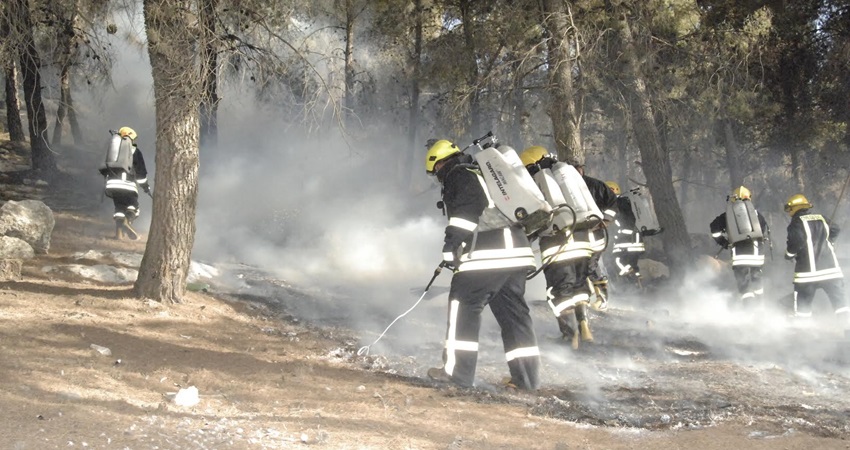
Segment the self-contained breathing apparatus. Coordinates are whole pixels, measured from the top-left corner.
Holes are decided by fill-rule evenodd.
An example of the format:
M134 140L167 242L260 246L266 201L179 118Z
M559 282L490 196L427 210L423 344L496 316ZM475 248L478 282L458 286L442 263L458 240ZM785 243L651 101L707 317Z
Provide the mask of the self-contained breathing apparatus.
M553 236L559 234L567 237L578 230L590 230L598 227L604 223L603 214L594 199L582 175L573 165L560 161L541 147L532 147L523 152L523 160L526 164L527 169L553 210L553 218L550 227L539 234L546 236ZM540 268L528 277L531 278L548 266L568 245L566 240L562 247L543 260ZM605 233L606 243L608 238L606 229L602 227Z
M652 198L647 188L643 186L638 186L630 189L626 194L631 204L632 210L636 220L636 228L642 233L647 236L659 233L661 229L654 207Z
M756 211L750 198L742 199L731 199L727 202L726 215L726 229L727 239L730 245L733 245L743 241L763 238L764 234Z
M479 225L479 231L483 231L518 224L522 226L526 234L530 236L548 228L552 218L552 209L523 165L516 151L510 146L499 143L491 131L460 150L460 154L472 148L471 155L474 161L474 168L482 175L489 205L482 215ZM443 201L437 203L438 208L443 209Z
M130 136L123 136L117 132L110 130L111 137L104 162L99 168L100 174L116 173L123 172L129 174L133 174L133 141Z

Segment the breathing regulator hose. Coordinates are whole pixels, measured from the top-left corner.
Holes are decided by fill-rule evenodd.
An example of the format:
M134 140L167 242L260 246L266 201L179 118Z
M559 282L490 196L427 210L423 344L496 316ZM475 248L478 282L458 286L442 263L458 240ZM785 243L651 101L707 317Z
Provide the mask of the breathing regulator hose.
M574 209L566 204L560 204L554 208L551 214L552 218L560 209L568 209L572 217L571 226L565 229L559 231L559 233L564 233L564 236L568 236L574 233L577 217ZM542 261L541 266L526 276L526 279L529 280L535 277L551 263L553 259L565 249L567 243L566 242L560 246L556 252Z
M369 354L370 347L376 344L386 333L394 323L409 313L422 301L435 280L441 272L444 267L446 267L446 262L441 262L437 267L419 299L407 310L392 321L384 330L374 342L369 345L361 347L357 352L357 356L364 356Z
M540 267L528 275L525 279L530 280L542 271L552 263L554 259L566 249L567 243L566 242L560 246L557 251L543 261ZM571 235L574 231L576 223L576 217L575 212L572 208L565 204L559 205L556 209L564 207L569 208L573 216L573 225L568 230ZM601 229L603 230L606 249L609 241L609 235L606 227L602 226ZM599 223L604 223L604 219L596 215L592 215L588 217L593 217L599 220Z

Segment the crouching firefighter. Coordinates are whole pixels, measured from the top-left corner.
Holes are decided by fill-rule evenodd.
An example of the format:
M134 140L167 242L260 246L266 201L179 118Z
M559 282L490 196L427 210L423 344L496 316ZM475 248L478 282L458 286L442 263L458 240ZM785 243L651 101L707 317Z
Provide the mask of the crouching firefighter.
M539 243L547 289L547 301L555 316L563 338L571 340L573 349L579 348L579 341L592 342L593 338L587 312L591 291L588 279L591 261L594 252L591 238L592 228L602 222L601 214L583 178L573 166L560 162L542 146L532 146L523 151L520 158L555 211L551 228L539 233ZM573 315L578 331L571 325Z
M783 208L791 217L791 221L787 228L787 244L785 258L796 261L794 272L794 317L806 319L812 317L812 303L817 289L824 289L837 317L846 327L850 313L850 308L844 293L843 273L838 263L834 247L834 242L840 230L836 225L832 224L822 215L811 211L813 205L801 194L790 196Z
M116 225L115 238L120 240L125 232L127 237L133 240L138 239L138 234L131 226L132 222L140 215L137 184L147 193L151 196L151 188L147 181L147 171L142 153L136 146L137 133L129 127L123 127L112 135L104 164L98 169L105 178L105 195L113 199L114 209L113 219Z
M443 250L443 265L454 270L449 293L448 323L443 358L445 367L428 369L428 376L434 380L449 381L462 386L473 386L477 362L482 311L488 304L500 328L510 375L510 384L524 390L535 390L539 384L539 351L528 304L524 298L527 274L535 269L536 263L530 244L522 226L510 222L496 208L478 166L472 164L474 158L464 153L454 144L446 140L439 140L430 145L426 155L426 173L436 177L442 188L440 206L448 217Z
M753 205L750 191L745 186L739 186L727 198L727 208L725 212L717 216L709 225L711 236L722 249L731 248L732 254L732 267L740 297L740 306L750 310L762 307L764 293L763 278L762 272L765 261L765 254L769 244L769 230L768 225L764 217L756 211Z

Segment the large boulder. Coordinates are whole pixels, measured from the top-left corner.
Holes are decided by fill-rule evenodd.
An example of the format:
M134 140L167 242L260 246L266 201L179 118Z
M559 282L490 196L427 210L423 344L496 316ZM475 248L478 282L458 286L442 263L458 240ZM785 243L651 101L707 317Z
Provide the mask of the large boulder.
M34 249L26 242L16 237L4 236L0 236L0 259L17 259L21 260L33 258L35 254Z
M37 200L25 200L21 201L7 201L0 209L0 235L21 239L31 246L37 254L45 254L49 251L51 234L55 224L55 220L52 211L46 204Z

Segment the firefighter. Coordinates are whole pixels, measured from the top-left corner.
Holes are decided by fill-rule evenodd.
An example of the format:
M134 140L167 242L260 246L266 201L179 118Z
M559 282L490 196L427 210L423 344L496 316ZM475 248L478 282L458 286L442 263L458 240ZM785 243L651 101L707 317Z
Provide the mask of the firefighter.
M617 197L616 206L618 213L614 222L616 229L613 234L613 252L617 278L623 280L641 290L641 277L639 265L639 260L644 254L646 249L643 238L643 233L637 228L637 221L632 208L631 202L627 196L622 196L619 184L613 181L606 181L606 184Z
M578 227L570 232L541 233L539 245L544 265L543 271L547 287L547 299L554 314L563 337L572 342L573 349L579 349L579 341L592 342L593 338L587 310L591 294L591 286L588 281L594 251L593 230L589 228ZM523 151L519 158L533 176L540 170L550 168L558 161L542 146L532 146ZM571 191L581 188L572 183L582 183L593 193L591 185L598 188L596 182L604 184L600 181L579 174L577 180L558 180L569 185L559 186L562 191ZM571 316L575 317L578 333L571 324ZM572 160L572 165L579 171L580 164Z
M746 202L752 202L751 192L745 186L739 186L727 198L727 211L717 216L709 225L712 238L724 249L731 248L732 254L732 268L740 298L738 304L745 309L757 309L762 307L764 291L763 282L763 268L765 261L765 255L769 245L769 228L765 218L752 207L747 207ZM739 232L735 230L751 230L745 233ZM739 225L735 220L745 220ZM756 223L759 231L754 233Z
M441 381L450 381L462 386L473 386L478 354L481 313L488 304L500 328L511 378L508 385L527 390L535 390L539 384L539 351L528 304L525 299L526 275L536 268L536 262L528 239L522 227L504 220L500 223L494 219L502 216L494 206L480 171L472 162L472 157L461 152L456 145L445 139L430 144L426 156L426 172L438 181L442 188L440 206L448 217L443 250L443 265L454 271L450 287L447 335L443 354L444 368L430 368L427 373L430 378Z
M124 138L128 138L132 141L130 170L115 168L105 166L101 167L100 172L105 178L105 195L113 199L114 211L113 218L116 224L115 239L121 239L124 233L132 240L138 239L138 234L131 225L140 213L137 186L141 187L147 194L151 195L151 188L147 179L147 171L143 155L136 145L137 134L131 127L120 127L117 134Z
M576 160L566 161L575 167L582 176L587 185L594 200L603 214L603 221L589 233L589 238L593 252L589 265L588 278L594 290L595 298L592 307L603 312L608 306L608 275L601 258L607 246L607 225L616 219L617 197L605 183L598 179L585 175L585 165Z
M813 298L817 289L823 289L827 295L838 318L846 324L850 313L844 291L843 274L838 262L834 248L834 242L840 230L836 225L832 224L822 215L811 211L812 205L803 194L795 194L788 198L783 209L792 217L787 229L787 242L785 258L789 260L795 260L794 281L794 318L811 319Z

